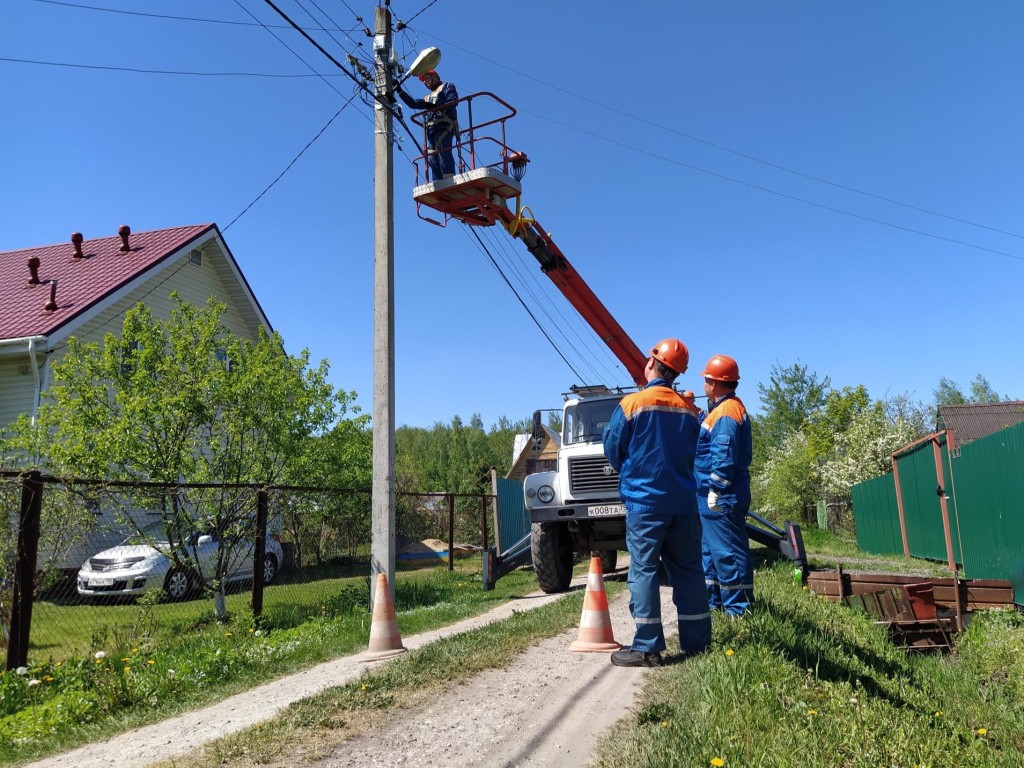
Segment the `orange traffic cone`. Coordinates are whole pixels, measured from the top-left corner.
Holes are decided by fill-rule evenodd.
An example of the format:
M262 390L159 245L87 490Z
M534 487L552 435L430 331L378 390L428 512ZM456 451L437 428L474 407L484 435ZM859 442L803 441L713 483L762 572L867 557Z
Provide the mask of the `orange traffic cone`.
M382 572L377 575L368 648L361 658L364 662L389 658L405 652L397 625L394 607L386 574Z
M604 585L600 557L592 557L583 607L578 639L570 646L570 650L576 652L604 652L617 650L622 646L614 640L611 625L606 591Z

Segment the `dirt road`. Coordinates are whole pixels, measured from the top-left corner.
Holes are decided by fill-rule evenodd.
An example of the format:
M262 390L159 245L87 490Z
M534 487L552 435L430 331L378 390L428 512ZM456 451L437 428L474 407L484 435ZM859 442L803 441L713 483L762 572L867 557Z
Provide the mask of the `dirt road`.
M309 764L324 768L402 764L403 760L421 766L521 766L534 765L585 766L598 735L628 713L645 670L611 667L607 653L581 654L567 650L579 632L575 629L544 641L514 659L508 667L484 673L415 709L403 709L384 729L349 740L314 762L304 758L297 744L294 758L278 760L279 767ZM368 666L355 655L328 662L187 714L31 764L35 768L139 768L174 757L177 765L188 766L190 753L211 741L269 719L293 702L357 678ZM506 604L478 617L435 631L402 639L410 651L441 638L463 632L559 598L539 593ZM626 592L611 602L610 615L616 639L627 645L633 635ZM663 590L663 616L675 615L667 592Z

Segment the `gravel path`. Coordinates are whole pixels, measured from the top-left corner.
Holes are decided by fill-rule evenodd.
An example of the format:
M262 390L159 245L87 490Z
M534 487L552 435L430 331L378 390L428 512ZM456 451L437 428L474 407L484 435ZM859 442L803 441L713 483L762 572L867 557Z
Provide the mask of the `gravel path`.
M616 668L609 664L607 653L572 653L567 649L579 632L575 629L544 641L515 658L507 668L485 672L418 707L400 710L386 728L345 741L317 761L301 757L301 746L296 746L295 759L277 763L283 767L300 762L321 767L391 765L410 761L418 766L509 766L532 765L585 766L598 735L628 713L646 670ZM229 698L211 706L31 764L31 768L140 768L175 757L176 765L189 765L187 754L211 741L272 718L290 704L356 678L369 666L389 663L384 661L367 664L357 655L330 661ZM537 593L509 602L485 614L439 630L403 638L403 644L411 651L441 638L466 631L548 603L561 596ZM617 640L627 645L633 634L626 592L610 603L610 619ZM674 616L669 593L663 589L663 616ZM574 580L575 585L585 584L585 577Z

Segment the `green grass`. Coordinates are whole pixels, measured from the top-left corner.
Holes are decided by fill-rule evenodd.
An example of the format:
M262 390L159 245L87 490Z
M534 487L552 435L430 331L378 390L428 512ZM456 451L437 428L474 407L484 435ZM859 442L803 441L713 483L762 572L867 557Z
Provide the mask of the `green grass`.
M596 765L605 768L655 766L856 766L1024 766L1024 618L1010 611L978 615L959 642L956 656L906 656L866 617L793 586L790 567L782 564L756 574L759 605L754 613L735 622L715 617L714 652L651 674L635 715L600 741Z
M246 608L249 598L245 593L229 596L230 619L226 624L215 621L207 600L175 605L64 607L68 612L112 610L113 617L132 610L130 622L117 625L112 617L108 632L93 630L93 638L104 642L88 646L88 652L65 656L35 652L24 674L0 673L0 763L18 762L51 754L86 742L95 741L203 705L321 661L364 650L370 629L368 576L327 578L321 583L283 583L267 589L264 616L256 622ZM537 590L534 574L520 571L501 579L493 592L482 592L478 570L449 572L435 568L399 572L396 579L396 609L403 636L441 627L480 613L507 600ZM179 609L169 616L166 609Z

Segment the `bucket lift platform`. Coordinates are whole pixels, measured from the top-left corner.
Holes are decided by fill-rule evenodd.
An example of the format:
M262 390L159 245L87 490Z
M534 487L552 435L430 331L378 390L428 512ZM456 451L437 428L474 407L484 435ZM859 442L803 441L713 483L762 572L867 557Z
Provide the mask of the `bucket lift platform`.
M451 178L428 182L415 187L413 191L413 198L417 203L442 213L447 218L454 218L472 225L492 226L499 219L497 209L507 208L507 201L523 194L520 182L496 167L486 166L457 174ZM433 223L442 224L431 219L426 219Z

